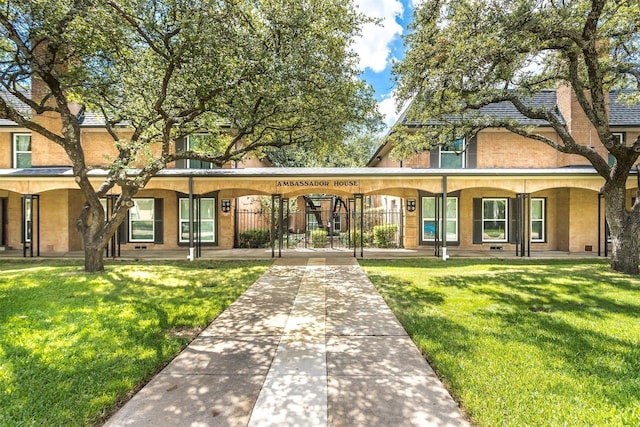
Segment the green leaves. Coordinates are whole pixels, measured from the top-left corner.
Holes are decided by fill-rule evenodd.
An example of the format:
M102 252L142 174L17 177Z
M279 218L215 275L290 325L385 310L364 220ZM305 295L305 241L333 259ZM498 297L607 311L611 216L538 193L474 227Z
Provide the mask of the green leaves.
M358 79L359 71L350 44L364 18L356 13L352 4L336 0L309 3L268 0L257 2L235 2L164 0L160 2L145 0L120 1L66 0L35 2L19 0L8 4L2 16L2 34L4 86L10 89L18 82L28 82L35 76L43 82L43 95L57 100L49 106L64 112L66 101L72 100L103 114L106 124L125 123L132 128L131 143L162 143L165 153L175 138L197 132L218 132L220 123L228 123L236 130L235 137L224 149L211 151L209 159L220 163L265 146L281 146L320 139L332 144L340 141L354 129L375 124L378 117L371 91ZM235 153L232 148L239 139L244 141L244 151ZM125 141L119 141L119 147L128 147Z
M178 159L194 158L219 165L276 147L319 142L331 147L363 127L375 127L379 120L371 90L360 79L351 43L365 18L355 12L353 3L339 0L316 2L292 2L287 0L235 1L197 0L90 0L0 1L0 86L38 113L51 112L61 115L62 135L55 134L32 119L30 111L22 112L0 98L1 115L54 141L66 150L88 205L78 222L86 247L100 251L124 217L126 208L118 209L100 234L90 232L91 224L102 223L98 197L115 188L125 203L159 171ZM104 149L113 164L87 165L79 122L69 102L81 104L102 119L114 145ZM176 139L203 132L213 136L196 150L175 152ZM97 194L87 177L87 170L97 166L110 170ZM139 174L130 180L123 171L135 168ZM32 99L22 90L33 84Z
M530 135L561 151L585 155L607 179L606 160L584 149L584 141L576 141L570 133L564 131L564 123L552 121L559 114L552 108L533 108L525 101L546 89L553 89L562 84L568 84L576 95L580 106L597 131L601 142L611 139L607 112L608 92L612 89L630 89L637 94L640 80L640 40L638 36L638 2L598 0L594 1L542 2L532 0L452 1L430 0L417 9L415 22L407 39L408 52L405 59L393 69L399 81L399 99L414 101L407 115L409 122L436 123L451 134L456 126L465 133L489 127L504 127L523 135ZM548 120L560 137L562 143L556 144L513 121L496 121L494 117L471 113L488 105L507 101L522 115L528 118ZM611 152L620 161L634 154L627 152Z

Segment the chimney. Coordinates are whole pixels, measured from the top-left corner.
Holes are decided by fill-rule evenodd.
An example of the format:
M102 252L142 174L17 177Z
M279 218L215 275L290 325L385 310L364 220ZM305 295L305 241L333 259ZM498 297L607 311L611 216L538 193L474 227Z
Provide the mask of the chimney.
M606 158L608 152L601 143L595 128L583 110L572 87L567 82L559 82L557 89L557 107L565 120L567 129L578 144L595 148L600 154ZM585 164L585 159L574 156L563 156L564 160L560 160L561 164L558 166L563 166L581 164ZM605 93L605 100L607 112L609 103L609 95ZM590 99L590 93L585 93L588 99Z

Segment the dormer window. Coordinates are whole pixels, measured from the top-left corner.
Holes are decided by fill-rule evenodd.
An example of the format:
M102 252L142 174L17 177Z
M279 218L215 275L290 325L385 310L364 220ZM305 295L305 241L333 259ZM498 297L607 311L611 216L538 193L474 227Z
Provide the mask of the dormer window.
M440 168L451 169L456 169L465 168L465 158L464 154L465 144L465 140L461 138L455 140L448 144L440 147Z
M31 136L29 133L15 133L13 136L12 146L13 156L12 162L14 168L30 168L32 165Z

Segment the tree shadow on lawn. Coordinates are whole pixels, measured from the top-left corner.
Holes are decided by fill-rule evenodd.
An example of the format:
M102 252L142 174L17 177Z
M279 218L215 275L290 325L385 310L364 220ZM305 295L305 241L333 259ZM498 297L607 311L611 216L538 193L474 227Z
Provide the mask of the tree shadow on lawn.
M560 399L571 400L573 383L588 379L591 390L580 391L626 414L640 405L640 348L638 344L640 308L640 281L636 278L613 273L603 264L583 263L542 266L538 263L490 266L484 275L485 265L479 272L451 269L431 275L427 272L413 275L420 279L404 280L388 274L370 276L388 301L411 336L425 352L428 359L456 391L469 386L456 368L461 360L480 362L479 354L490 357L482 346L489 343L504 352L516 352L509 355L493 354L498 358L485 369L499 369L493 374L500 377L503 355L517 362L525 373L541 362L549 365L549 384L538 386L551 392L550 384L567 375L570 383L561 385L565 394Z
M432 287L454 287L490 298L495 301L513 307L525 308L533 312L580 312L595 316L607 316L611 313L618 313L633 317L640 317L640 292L640 279L600 270L592 265L564 267L554 271L548 268L540 268L540 264L516 264L513 269L507 266L492 267L489 274L456 274L454 269L447 277L430 278ZM620 299L621 294L628 294L626 298Z
M640 314L640 288L638 279L584 266L551 272L535 264L522 270L520 264L514 266L500 266L483 275L453 270L447 276L426 277L423 283L415 283L387 275L371 275L411 336L418 342L426 340L428 359L463 357L472 360L475 353L482 353L479 337L489 338L500 344L498 348L507 348L519 342L518 349L534 348L540 351L528 357L543 357L558 376L569 375L573 378L589 378L595 381L595 389L588 392L605 398L616 408L627 408L637 406L640 400L640 355L638 318ZM455 388L465 382L454 369L443 373ZM443 310L457 310L461 312L444 314ZM527 361L525 356L522 362L525 370ZM454 294L446 289L456 287ZM457 300L446 307L453 297ZM466 299L467 304L458 302ZM628 328L638 329L635 333Z
M146 265L128 270L123 266L108 266L104 273L88 274L72 268L30 287L20 286L18 281L0 295L0 332L7 327L0 335L0 360L4 359L2 376L9 380L8 392L0 394L0 424L18 424L24 420L26 424L45 425L85 425L104 416L117 400L123 399L132 387L149 379L216 316L246 289L237 283L250 284L261 275L252 269L243 269L236 262L232 281L221 282L218 269ZM178 284L157 275L157 269L172 269L175 277L185 280ZM186 337L174 332L185 328L193 329ZM20 275L28 274L29 269L20 269ZM47 419L32 418L34 413ZM151 269L156 273L140 274Z
M576 269L571 268L550 275L548 270L531 272L495 271L491 278L468 276L452 276L431 281L433 288L455 285L464 290L490 300L490 306L480 306L468 315L497 319L509 328L497 328L493 334L502 341L518 339L524 343L543 348L547 354L563 355L565 360L573 362L582 357L583 361L575 366L586 374L600 376L604 378L620 378L620 372L628 374L636 370L640 359L640 348L635 341L617 337L616 331L604 331L596 326L589 326L611 322L617 323L627 321L630 328L637 327L640 314L640 283L638 279L589 268L582 269L586 274L582 277ZM607 360L619 360L618 367L607 366ZM590 361L589 355L595 356Z

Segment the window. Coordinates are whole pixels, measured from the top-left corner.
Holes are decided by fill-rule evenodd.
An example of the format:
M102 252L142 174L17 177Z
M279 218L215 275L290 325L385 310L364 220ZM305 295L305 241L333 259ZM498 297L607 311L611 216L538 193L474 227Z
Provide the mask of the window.
M617 139L618 143L624 145L625 143L625 134L623 133L613 133L613 136ZM615 156L614 156L610 153L608 153L608 164L611 168L615 163Z
M194 228L194 239L198 241L211 243L215 242L215 224L216 202L216 198L201 198L193 200L195 212L199 212L199 224L197 220L197 215L194 216L195 226L200 228ZM189 233L190 229L189 218L189 198L180 198L179 203L179 228L180 232L179 239L181 243L189 242ZM198 237L198 231L200 234Z
M463 168L465 167L463 154L465 146L464 139L460 138L455 140L449 144L440 147L440 168L453 168L451 169Z
M498 199L482 199L482 241L487 242L506 242L508 234L507 231L508 205L508 201L505 197Z
M133 199L134 205L129 211L129 241L134 242L154 242L155 231L154 227L155 207L154 199Z
M318 220L315 214L307 214L307 230L309 231L313 231L319 228Z
M15 168L30 168L32 164L31 139L31 134L21 133L13 134L13 164Z
M202 134L195 134L193 135L189 135L186 140L186 150L197 150L200 146L203 141L208 135ZM187 159L187 168L192 169L211 169L213 165L209 162L201 161L202 160Z
M422 240L426 242L434 242L436 237L436 231L438 234L438 239L442 240L442 206L440 205L438 211L438 220L436 224L436 197L432 196L422 197ZM458 197L447 197L447 206L446 235L447 241L458 241Z
M333 213L333 230L336 231L341 231L342 223L341 218L342 220L342 215L339 213Z
M545 198L532 198L531 201L531 242L544 242L546 238L545 233Z

